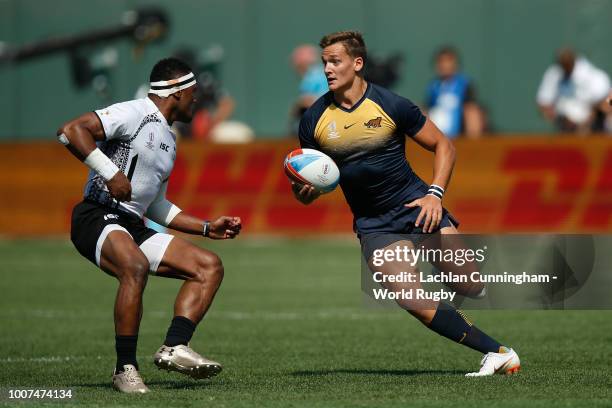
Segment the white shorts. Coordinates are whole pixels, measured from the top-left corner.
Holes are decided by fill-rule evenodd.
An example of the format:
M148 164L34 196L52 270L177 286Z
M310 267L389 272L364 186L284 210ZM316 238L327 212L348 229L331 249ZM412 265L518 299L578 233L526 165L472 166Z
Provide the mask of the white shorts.
M138 245L146 257L150 265L150 273L155 274L171 241L174 237L173 235L162 233L156 233ZM101 249L108 235L111 231L118 230L125 232L131 236L127 229L117 224L110 224L105 226L97 241L96 245L95 256L96 264L100 266Z

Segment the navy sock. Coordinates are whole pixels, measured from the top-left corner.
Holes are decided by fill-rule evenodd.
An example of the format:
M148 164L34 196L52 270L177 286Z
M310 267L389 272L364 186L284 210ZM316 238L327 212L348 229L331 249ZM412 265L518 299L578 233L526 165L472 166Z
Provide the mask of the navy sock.
M465 316L462 312L457 310L451 305L440 302L436 313L429 326L430 329L443 336L449 339L483 353L494 352L500 352L501 344L474 326Z
M138 370L138 365L136 359L136 353L138 336L122 336L116 335L115 340L115 345L117 357L116 369L117 373L123 371L123 366L127 364L133 364Z
M182 344L183 345L187 345L191 338L196 327L196 323L185 317L181 316L174 317L168 330L166 338L164 344L171 347Z

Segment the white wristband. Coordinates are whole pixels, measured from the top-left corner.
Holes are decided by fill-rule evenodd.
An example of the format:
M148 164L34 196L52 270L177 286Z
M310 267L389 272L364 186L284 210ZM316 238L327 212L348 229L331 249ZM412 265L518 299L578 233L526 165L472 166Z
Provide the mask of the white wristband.
M433 184L429 187L427 195L431 195L441 200L443 196L445 191L444 190L441 186L434 184Z
M206 220L203 224L203 228L202 235L205 237L209 237L210 231L210 221Z
M110 180L120 169L98 148L97 148L91 152L84 161L85 164L97 173L106 181Z

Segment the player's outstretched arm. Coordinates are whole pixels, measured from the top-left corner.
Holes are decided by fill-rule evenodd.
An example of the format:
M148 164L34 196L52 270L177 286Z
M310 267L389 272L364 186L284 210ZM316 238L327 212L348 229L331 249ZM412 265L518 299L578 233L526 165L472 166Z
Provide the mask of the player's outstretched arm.
M175 230L195 235L202 235L215 239L228 239L235 238L239 233L242 227L241 221L240 217L233 217L223 216L214 221L206 221L183 212L179 207L167 200L166 196L168 181L166 180L162 185L156 197L147 210L145 214L146 217L160 224Z
M240 217L222 216L213 221L205 221L180 211L172 220L168 225L168 227L178 231L196 235L203 235L215 239L233 239L240 233L242 226Z
M109 158L97 148L96 141L101 141L105 140L104 130L101 123L96 114L92 112L88 112L75 119L64 124L57 132L57 136L60 142L77 158L104 178L110 193L113 197L120 201L131 201L131 186L127 178Z
M434 152L434 167L432 184L440 187L445 190L450 180L456 157L455 149L451 141L428 119L427 119L423 127L413 138L419 145L428 150ZM442 219L443 213L441 199L434 195L427 194L423 197L406 204L409 207L421 207L421 211L415 223L416 227L422 225L423 232L432 232L438 226Z
M318 198L322 194L317 190L313 186L300 184L292 181L291 184L292 190L294 195L297 200L306 205L311 203Z

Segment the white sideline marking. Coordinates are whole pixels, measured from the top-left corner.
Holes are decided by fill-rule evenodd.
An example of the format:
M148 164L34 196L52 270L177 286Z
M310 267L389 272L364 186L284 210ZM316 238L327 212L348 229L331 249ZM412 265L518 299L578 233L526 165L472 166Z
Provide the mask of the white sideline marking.
M264 312L236 311L213 311L205 317L206 319L225 320L279 320L283 321L304 320L332 320L336 319L357 320L396 320L401 318L404 314L393 313L377 311L372 312L364 311L362 312L357 309L324 309L319 310L292 312L278 312L268 311ZM57 310L49 309L46 310L34 309L32 310L23 310L15 311L7 310L0 312L0 316L8 317L25 315L36 318L51 319L73 319L86 317L89 319L107 319L112 318L112 315L106 312L98 312ZM150 317L162 319L169 319L173 315L169 312L156 310L144 311L144 317Z
M97 360L113 360L115 356L109 356L105 357L98 355L96 356L52 356L30 357L26 358L22 357L18 357L0 358L0 363L64 363L72 361ZM136 357L141 360L145 360L151 357L151 355L140 355L140 354Z
M229 311L220 311L212 314L207 317L211 319L244 320L284 320L288 321L299 320L331 320L335 319L358 320L363 320L396 319L398 316L387 313L371 313L343 310L335 310L331 309L327 310L296 312L251 312Z
M0 359L0 363L19 363L30 362L53 363L58 363L72 361L78 361L88 359L92 359L91 357L79 356L49 356L45 357L41 357L19 358L21 357L13 358L4 358ZM95 359L99 360L103 357L99 356L96 356Z

